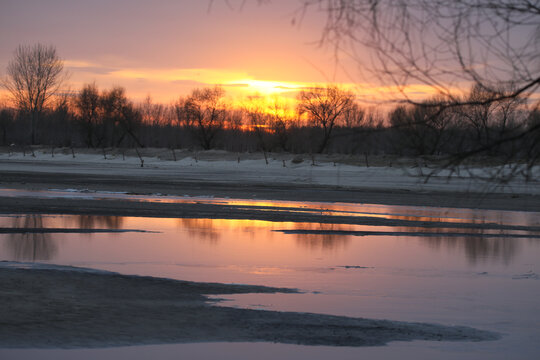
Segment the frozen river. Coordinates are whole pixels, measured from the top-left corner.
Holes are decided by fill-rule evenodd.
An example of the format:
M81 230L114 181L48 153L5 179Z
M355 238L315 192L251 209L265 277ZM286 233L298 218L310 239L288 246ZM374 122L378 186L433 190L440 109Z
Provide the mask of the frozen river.
M301 289L301 294L248 294L218 297L228 299L218 305L263 309L320 313L358 317L469 326L502 334L501 340L481 342L438 342L418 341L407 343L394 342L382 347L343 348L298 346L266 343L224 343L139 346L123 348L67 350L0 350L1 359L131 358L250 359L328 359L388 358L441 359L534 359L540 352L540 213L354 204L256 201L233 199L150 197L137 196L132 201L188 201L257 206L261 212L268 206L311 213L420 221L422 226L381 226L189 218L185 219L67 215L4 215L0 217L0 229L50 229L46 231L8 231L0 236L0 260L48 263L100 269L129 274L147 275L193 281L250 284ZM86 233L55 233L54 229L98 229L104 232ZM123 230L142 230L146 232L123 232ZM109 194L104 197L129 196Z

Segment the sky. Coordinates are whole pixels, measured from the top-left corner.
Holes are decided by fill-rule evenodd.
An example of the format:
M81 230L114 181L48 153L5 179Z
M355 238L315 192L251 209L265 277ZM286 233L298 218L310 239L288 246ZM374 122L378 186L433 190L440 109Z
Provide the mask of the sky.
M277 94L287 99L294 99L299 89L330 82L338 83L354 91L361 102L378 101L399 93L400 89L380 82L376 77L367 79L359 64L369 64L370 54L360 49L352 60L341 53L338 61L331 45L321 45L320 41L327 14L314 7L303 15L300 0L0 0L0 76L5 76L6 68L17 46L40 44L55 46L69 74L68 90L79 91L84 84L95 83L101 90L122 85L132 100L140 101L150 95L155 102L170 103L198 87L222 85L230 98L240 99L252 94L267 95ZM424 85L414 84L405 91L418 101L434 94L434 89ZM429 34L420 33L419 44L423 44ZM0 89L0 100L7 93ZM466 82L462 88L466 90L471 86ZM506 71L508 64L503 64L502 70Z
M117 86L125 87L130 98L140 100L149 95L156 101L167 103L189 93L193 88L222 84L229 95L240 97L250 93L294 95L294 88L327 82L354 83L353 77L341 70L342 63L337 63L331 48L319 45L324 17L323 13L314 12L307 16L301 17L299 1L275 0L262 5L256 0L150 0L0 0L0 72L3 76L15 49L20 45L30 45L38 43L55 46L69 73L69 84L72 90L78 90L86 83L94 82L101 89Z

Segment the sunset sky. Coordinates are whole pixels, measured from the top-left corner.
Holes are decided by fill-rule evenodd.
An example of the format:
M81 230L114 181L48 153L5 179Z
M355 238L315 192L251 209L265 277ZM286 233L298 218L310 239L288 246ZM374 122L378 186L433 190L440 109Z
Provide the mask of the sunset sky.
M324 14L311 13L303 18L299 18L299 1L274 0L268 4L260 4L256 1L243 1L205 0L163 0L155 1L133 0L95 0L91 1L69 0L2 0L0 12L0 72L4 73L7 65L19 44L31 45L39 42L55 46L70 74L69 83L73 90L79 90L84 83L94 82L102 89L117 85L125 87L130 97L138 101L149 94L157 101L170 102L194 88L222 83L230 96L239 96L255 92L264 94L271 93L294 96L291 90L306 85L328 82L355 83L354 75L347 75L336 62L331 48L317 46L324 20ZM348 71L355 69L349 64Z
M95 82L100 89L121 86L126 88L128 96L138 102L150 94L155 101L168 103L190 92L193 88L222 84L230 97L241 98L254 93L265 95L276 94L294 99L298 88L329 82L339 83L355 91L359 100L367 102L391 97L386 94L396 90L365 76L357 62L342 54L337 61L332 47L319 45L327 13L313 8L302 16L301 2L296 0L153 0L0 0L0 75L4 76L8 64L17 46L40 43L55 46L70 75L68 84L73 92L79 90L83 84ZM413 98L422 99L435 92L426 86L413 84L406 92ZM354 56L361 56L360 62L369 63L370 51L360 51Z

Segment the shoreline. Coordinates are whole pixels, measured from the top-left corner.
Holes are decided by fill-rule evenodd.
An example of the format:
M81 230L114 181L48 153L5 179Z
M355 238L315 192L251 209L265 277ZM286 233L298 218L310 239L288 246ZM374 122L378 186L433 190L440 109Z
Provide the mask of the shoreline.
M114 192L147 195L159 194L163 195L268 200L325 202L438 207L540 212L540 183L532 181L527 182L517 177L506 183L491 182L480 179L503 169L494 167L475 167L459 174L444 170L428 179L421 174L428 174L434 168L417 166L422 159L403 159L373 155L374 166L365 166L349 157L334 155L318 155L315 164L306 155L274 154L266 162L261 153L237 154L220 151L195 152L183 151L178 153L178 162L170 159L170 149L147 149L149 156L144 158L144 167L140 166L139 158L128 155L111 153L105 156L89 149L77 149L77 157L73 158L70 153L58 152L53 158L48 149L35 150L35 157L0 153L0 188L36 190L67 189ZM300 163L295 162L295 158L301 158ZM534 171L540 175L540 167Z
M297 209L293 207L275 207L271 205L240 205L213 203L189 202L173 203L142 201L134 201L127 199L104 199L29 197L0 197L0 214L46 214L69 215L117 216L132 217L177 218L191 218L285 222L330 224L363 225L379 227L384 226L411 228L414 230L418 228L428 228L436 230L444 229L448 232L466 229L479 231L486 236L483 231L527 231L540 232L540 226L529 225L525 226L482 222L476 223L456 221L452 222L401 217L381 217L366 215L353 216L349 214L322 210L317 207ZM6 231L16 231L7 227ZM125 231L142 231L128 229Z
M258 341L304 345L349 346L380 346L392 341L430 340L435 341L486 341L500 339L499 334L463 326L453 326L347 317L308 313L245 309L210 305L208 295L251 293L298 293L296 289L274 288L262 286L199 283L152 277L122 275L115 273L54 265L40 266L9 262L0 263L0 316L2 323L0 330L0 348L82 348L198 342L254 342Z
M321 185L291 183L287 184L265 183L233 183L217 180L210 182L205 179L189 180L177 178L173 175L163 178L141 177L136 175L126 176L84 173L69 173L35 172L30 169L23 171L0 171L0 188L23 190L73 189L81 191L88 190L100 192L122 192L141 195L160 195L268 200L326 202L411 206L418 206L460 208L491 210L540 212L540 195L497 192L426 190L418 190L383 188L370 188ZM44 207L27 207L28 212L46 212L48 204ZM0 212L6 212L10 206L0 201ZM20 203L16 206L24 206Z

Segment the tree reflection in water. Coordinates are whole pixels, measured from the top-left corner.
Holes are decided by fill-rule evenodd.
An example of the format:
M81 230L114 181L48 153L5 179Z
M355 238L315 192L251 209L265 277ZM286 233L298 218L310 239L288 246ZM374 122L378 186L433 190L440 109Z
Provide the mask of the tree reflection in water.
M242 231L243 234L250 234L252 239L257 239L258 237L267 241L273 239L276 234L274 230L284 228L281 222L273 222L246 220L203 219L189 218L180 218L178 221L178 228L185 229L191 237L207 242L213 245L217 244L223 236L222 231ZM303 247L311 249L334 250L341 248L345 248L350 241L350 236L346 236L335 234L325 234L321 235L303 234L289 235L288 233L287 237L294 236L297 243ZM303 223L291 223L295 229L324 230L343 230L344 227L349 228L349 225L335 224Z
M434 249L438 250L444 247L448 249L456 249L462 251L471 264L475 264L481 261L494 260L498 262L502 260L504 264L509 264L519 249L520 245L520 240L515 238L496 237L498 238L489 237L489 234L497 233L502 234L506 232L502 231L487 230L482 228L476 227L460 229L437 228L421 227L397 227L395 231L424 232L441 234L437 236L431 236L419 237L419 241ZM472 224L484 224L488 223L485 217L474 215L467 220ZM401 217L402 219L428 222L428 220L422 217ZM464 236L450 236L444 235L451 231L452 233L463 232ZM502 216L494 222L498 224L504 224ZM435 219L435 221L445 222L445 218ZM474 234L473 236L466 234Z
M58 248L56 241L51 238L51 234L37 233L14 233L8 234L6 245L15 260L29 260L33 261L40 260L49 260L56 255ZM20 217L14 217L12 223L12 227L17 228L44 228L43 221L43 216L39 214L33 214Z
M179 218L178 221L178 227L182 228L187 230L190 236L210 243L215 245L219 241L221 237L220 231L216 229L215 222L217 221L214 219L208 219L186 218Z
M421 241L426 243L432 248L438 249L444 247L451 249L458 249L463 251L471 264L475 264L481 261L487 261L491 259L498 262L502 260L504 264L509 264L517 252L520 246L520 239L510 238L492 238L480 236L446 237L442 232L440 237L427 237L421 238ZM481 234L482 230L476 230L473 232Z
M75 218L79 228L86 229L100 228L113 229L122 229L124 222L124 217L118 216L106 216L84 215L77 215Z
M397 226L385 227L383 231L431 233L427 236L415 236L417 241L437 251L456 250L464 254L471 263L491 261L510 263L518 252L524 240L508 237L490 238L489 234L516 234L516 230L487 230L475 225L490 223L506 224L504 217L487 219L481 215L471 214L462 219L432 216L424 217L420 216L386 215L387 219L406 220L415 221L419 226ZM287 234L301 247L311 250L334 251L347 249L353 239L352 235L347 235L342 232L358 230L358 225L315 223L290 223L244 220L233 220L185 218L177 220L178 227L186 230L190 237L215 245L223 238L236 237L237 232L250 235L253 240L270 241L277 234L273 231L285 228L298 230L329 231L323 234ZM128 219L117 216L63 216L51 218L37 214L11 218L13 228L47 228L47 218L51 221L48 225L53 226L88 229L102 228L111 229L122 229ZM28 233L14 233L6 235L6 247L15 260L50 260L57 254L59 245L56 239L52 239L50 234L32 232ZM444 228L444 222L456 222L456 220L468 225L461 228ZM535 216L525 223L535 225L538 220ZM531 231L518 231L517 233L536 234ZM377 227L369 227L369 231L379 231ZM331 233L338 230L342 233ZM527 240L533 242L538 242L538 240ZM434 224L435 221L443 224Z
M332 250L345 249L351 241L351 236L339 234L296 234L296 242L303 247L313 250ZM300 230L313 230L336 231L344 230L344 225L338 224L312 223L298 223L293 227Z
M50 233L30 232L26 233L11 233L7 235L6 247L11 253L13 259L18 260L34 261L41 260L49 260L53 258L58 251L59 246L56 240L52 238ZM74 215L59 218L64 222L63 227L75 226L82 229L104 228L109 229L122 229L125 218L117 216ZM13 217L11 227L15 228L34 229L46 228L51 227L51 223L47 224L46 220L52 218L38 214L29 214L24 216L19 216ZM94 234L88 233L83 235L90 237ZM52 227L55 227L55 221L52 221Z

